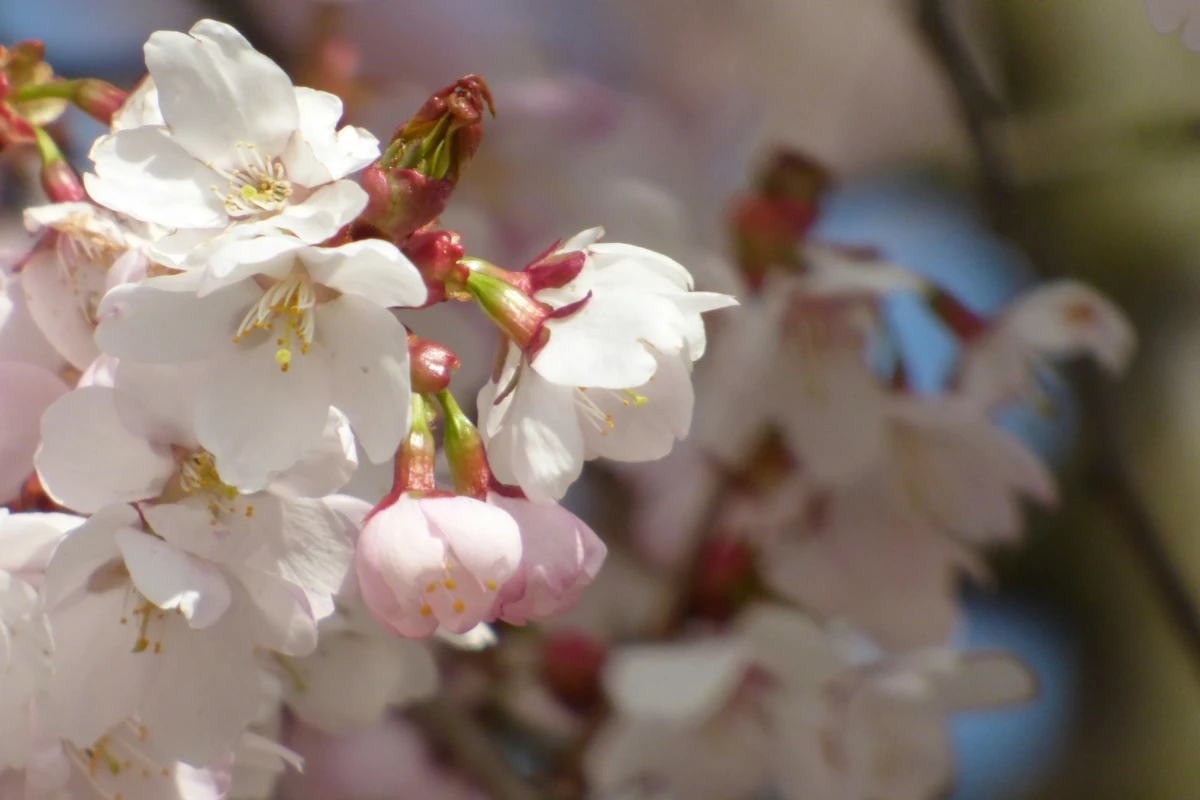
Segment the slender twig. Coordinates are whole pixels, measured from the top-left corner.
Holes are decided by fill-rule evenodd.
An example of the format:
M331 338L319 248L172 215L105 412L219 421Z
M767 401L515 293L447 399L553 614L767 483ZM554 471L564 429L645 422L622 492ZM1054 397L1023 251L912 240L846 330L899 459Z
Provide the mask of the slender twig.
M542 800L544 794L518 773L514 769L481 725L448 696L442 694L408 710L409 717L420 726L429 738L448 753L453 763L474 779L487 796L496 800Z
M1108 393L1094 370L1084 374L1078 388L1087 400L1085 407L1086 421L1091 447L1086 464L1089 488L1111 513L1144 566L1196 670L1200 672L1200 617L1194 597L1164 544L1164 538L1125 466L1129 462L1118 438L1114 411ZM947 71L976 152L987 209L996 230L1019 244L1045 277L1061 277L1068 274L1057 258L1047 256L1039 238L1031 235L1017 213L1020 205L1016 183L994 134L1002 106L991 97L966 45L958 37L943 0L921 0L919 10L920 25L929 43Z

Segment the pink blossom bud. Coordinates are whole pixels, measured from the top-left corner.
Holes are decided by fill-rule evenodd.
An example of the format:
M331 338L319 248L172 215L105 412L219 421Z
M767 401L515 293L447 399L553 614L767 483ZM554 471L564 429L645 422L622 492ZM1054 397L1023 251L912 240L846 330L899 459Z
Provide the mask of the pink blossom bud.
M82 79L77 82L73 102L87 114L105 125L110 125L114 114L123 107L128 97L128 92L99 79Z
M419 229L435 221L444 210L453 187L452 183L446 180L430 177L410 168L385 168L374 166L364 170L361 183L368 196L368 204L355 227L367 229L356 232L356 238L364 238L372 233L371 229L398 243L402 243Z
M554 632L545 636L542 643L542 657L541 674L551 689L560 699L577 709L587 709L593 707L603 696L601 677L607 654L607 645L603 640L579 631L568 630Z
M488 494L488 503L507 512L519 527L522 546L521 560L515 574L501 587L496 610L497 617L513 624L542 620L564 613L574 607L585 589L597 575L607 555L606 546L588 526L565 508L552 504L540 504L494 491Z
M82 183L72 167L64 160L58 159L43 164L41 180L44 191L52 202L77 202L86 200L87 196Z
M461 363L455 354L448 348L436 342L422 338L410 333L408 340L413 391L422 394L434 394L446 389L449 385L452 373L460 367Z
M472 498L448 496L417 497L406 493L368 518L357 541L356 571L364 603L379 623L401 637L428 637L440 625L453 633L465 633L479 623L494 619L498 590L516 574L522 555L522 537L515 520L504 509Z
M454 185L481 142L483 133L482 121L485 109L495 117L494 102L486 81L480 76L471 74L440 90L430 97L413 118L397 130L380 163L383 167L410 167L427 176L446 179Z

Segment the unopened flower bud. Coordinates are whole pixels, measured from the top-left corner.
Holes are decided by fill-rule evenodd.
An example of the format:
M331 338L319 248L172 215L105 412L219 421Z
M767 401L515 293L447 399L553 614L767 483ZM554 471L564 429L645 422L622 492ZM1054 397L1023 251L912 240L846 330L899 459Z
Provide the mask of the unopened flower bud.
M466 253L458 233L447 230L422 230L412 235L401 249L420 272L425 281L428 291L427 306L439 302L450 296L460 295L464 292L469 270L467 266L461 263Z
M76 106L93 118L106 125L111 125L113 115L122 108L128 97L127 92L105 81L97 79L82 79L75 82L75 91L72 99Z
M514 342L522 349L528 351L544 344L545 333L544 322L555 312L549 306L536 300L524 291L500 278L487 274L474 268L469 274L466 283L467 291L493 322Z
M411 120L397 130L380 163L381 167L411 168L424 175L439 179L444 178L455 184L481 142L484 109L495 115L494 101L486 82L481 76L471 74L437 92L428 100Z
M473 497L480 500L486 499L489 487L494 483L482 438L477 428L470 422L448 390L442 390L436 395L445 415L445 429L443 439L445 453L456 493Z
M86 201L86 193L78 176L72 167L64 160L60 159L44 163L41 176L41 181L43 188L52 203Z
M361 183L368 196L368 204L356 225L366 225L377 230L381 238L386 238L401 244L417 230L435 221L444 210L453 187L452 181L429 177L414 169L375 166L364 170Z
M405 493L417 493L426 494L436 491L435 466L436 449L429 423L430 410L421 394L414 393L412 397L412 425L410 433L397 452L395 462L394 483L391 491L371 512L371 516L394 504Z
M420 394L435 394L446 389L449 385L452 373L460 367L460 361L450 349L436 342L422 338L410 333L408 337L412 386L413 391Z

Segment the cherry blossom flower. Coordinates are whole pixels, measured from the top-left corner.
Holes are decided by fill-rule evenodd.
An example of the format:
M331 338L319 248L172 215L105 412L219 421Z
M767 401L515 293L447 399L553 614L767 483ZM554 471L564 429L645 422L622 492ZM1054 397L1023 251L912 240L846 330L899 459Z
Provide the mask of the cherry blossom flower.
M856 800L928 797L948 784L952 766L944 715L965 708L1008 704L1029 699L1035 691L1028 669L1008 654L983 652L962 657L938 649L858 661L849 642L829 634L796 612L782 607L755 607L745 613L732 636L687 643L632 646L612 654L606 670L605 682L617 715L596 738L587 759L588 772L599 791L640 789L672 797L721 798L751 795L771 779L785 798L836 797Z
M727 295L692 291L692 279L683 266L661 254L628 245L595 243L599 229L577 235L546 258L572 278L567 282L535 291L533 299L556 310L543 317L524 345L517 339L509 348L502 370L479 392L480 427L488 447L490 461L500 481L518 486L537 503L558 500L579 474L586 459L604 457L635 462L663 457L690 428L693 398L689 367L705 350L705 336L701 313L737 303ZM536 265L528 270L531 282L539 280ZM574 260L574 265L564 268L557 265Z
M203 19L187 33L156 31L145 45L146 59L163 122L125 127L133 113L118 116L120 128L97 141L90 153L97 172L84 177L91 198L114 211L179 232L158 243L160 253L185 255L192 248L232 227L249 224L289 233L311 244L325 240L364 209L367 197L358 185L342 178L372 162L379 154L377 140L360 128L335 129L342 114L342 102L331 94L293 86L282 68L258 52L230 25ZM139 99L140 117L151 119L149 90Z
M400 636L419 637L432 636L439 624L453 633L465 633L479 623L494 618L498 589L518 571L523 545L517 522L502 508L467 497L442 496L418 497L403 493L396 501L375 511L364 525L359 539L356 564L360 592L368 608L381 625Z
M352 436L344 416L330 408L324 430L293 466L281 473L261 491L242 494L223 480L218 462L197 443L193 429L198 372L196 368L125 363L116 367L115 388L95 386L78 389L59 399L44 416L42 442L37 458L39 475L46 492L64 506L87 514L114 503L169 499L203 512L234 535L262 547L252 558L256 564L264 561L303 591L318 619L328 615L352 560L352 547L335 512L319 498L344 484L356 466Z
M144 251L147 241L109 212L89 203L76 202L34 207L25 210L25 225L33 233L48 233L44 242L23 264L20 281L32 318L48 341L77 369L84 370L101 354L93 339L99 304L107 290L114 286L144 278L148 263Z
M496 609L496 617L514 624L523 624L556 616L572 608L603 566L607 550L605 545L587 525L561 506L537 504L520 497L509 497L492 491L487 499L489 503L506 511L518 525L521 538L521 559L517 572L500 588Z
M347 415L365 452L373 462L390 458L408 430L409 382L407 335L388 307L420 305L425 299L425 287L414 267L391 244L374 239L332 248L309 247L290 237L263 237L234 243L208 269L158 277L112 289L101 304L97 342L106 353L133 361L164 363L207 362L196 396L195 427L198 442L215 456L227 483L247 491L259 490L292 464L321 436L331 403Z
M46 607L55 644L54 673L42 708L49 729L81 747L90 745L121 720L135 716L167 754L193 765L203 765L229 749L257 712L261 690L256 653L264 648L298 656L313 652L318 625L301 589L251 559L260 544L216 525L206 510L166 504L151 506L110 505L100 510L62 542L46 570Z
M1136 333L1125 315L1109 300L1090 287L1074 281L1061 281L1041 286L1020 297L991 325L975 338L968 340L959 381L960 392L989 408L1011 400L1027 399L1036 393L1039 369L1052 360L1087 354L1092 356L1110 374L1118 376L1124 373L1132 357L1136 344Z

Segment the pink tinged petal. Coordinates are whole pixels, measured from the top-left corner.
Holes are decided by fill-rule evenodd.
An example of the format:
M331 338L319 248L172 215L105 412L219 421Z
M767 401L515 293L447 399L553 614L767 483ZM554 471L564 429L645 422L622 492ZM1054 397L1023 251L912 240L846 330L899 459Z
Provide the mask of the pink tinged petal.
M333 183L322 186L300 203L290 205L278 214L265 220L263 224L288 233L309 244L317 244L333 236L340 229L354 220L366 206L368 199L366 192L352 180L340 180Z
M469 572L483 583L492 582L498 586L514 574L521 560L521 534L516 522L505 510L471 498L462 497L424 499L420 502L432 530L446 541L456 557Z
M34 471L34 457L39 445L39 422L45 410L67 392L67 387L58 376L35 365L16 362L0 362L0 503L7 503L18 496L25 482Z
M275 339L265 338L259 343L246 342L221 354L209 365L196 405L196 436L201 445L215 456L219 473L224 481L246 493L259 491L284 471L296 464L321 436L327 420L330 403L329 367L321 348L313 348L308 354L294 354L285 373L277 362Z
M42 483L48 493L60 504L81 512L93 512L110 503L129 502L157 497L176 470L176 462L168 447L153 444L122 425L114 390L103 387L85 387L65 395L47 410L42 420L42 443L35 460Z
M232 600L229 585L219 570L211 564L173 547L158 537L127 529L116 532L115 540L122 553L131 578L140 593L161 609L178 609L188 621L192 628L203 629L213 625L229 607Z
M356 559L356 572L363 601L374 618L382 625L398 635L420 637L432 635L439 622L430 610L422 614L423 602L421 594L430 581L440 580L446 563L446 547L444 542L432 535L428 522L417 501L405 496L368 520L359 537Z
M154 32L145 46L146 63L158 89L160 108L173 137L194 158L227 171L241 167L236 145L253 146L261 158L280 155L300 120L292 84L280 66L256 51L232 26L206 19L191 28L190 35L168 31Z
M666 457L677 440L686 439L691 423L694 400L690 371L680 355L666 355L653 351L658 367L651 381L627 393L593 389L582 391L576 402L581 406L592 404L602 413L611 416L612 426L597 421L594 415L581 410L579 415L589 458L600 457L629 462L651 461Z
M129 617L130 601L128 583L101 593L78 593L52 610L49 617L55 645L54 670L47 693L38 708L50 730L80 747L90 747L111 727L136 712L152 654L133 652L139 632L136 618Z
M1008 332L1036 355L1063 357L1085 354L1092 355L1110 374L1119 375L1127 368L1136 347L1136 333L1130 321L1116 305L1091 287L1075 281L1061 281L1038 288L1017 302L1007 315L1004 324Z
M43 573L55 549L65 535L85 522L84 518L68 514L51 512L41 513L0 514L0 570L20 577L25 573Z
M392 457L410 428L411 395L406 331L390 312L364 298L348 294L317 307L317 339L329 360L329 381L332 388L331 402L349 419L359 444L373 463L380 463Z
M203 276L199 273L182 273L175 275L151 278L141 283L116 287L105 296L99 311L100 324L96 331L96 342L106 354L135 361L162 363L197 361L210 357L224 345L229 345L247 309L261 298L263 292L251 282L241 282L199 298L195 293Z
M383 308L400 306L413 307L422 305L427 300L427 289L415 266L391 243L372 239L352 243L336 248L313 248L302 252L301 258L314 280L330 288L366 299Z
M208 765L228 751L230 745L259 713L263 699L260 679L252 642L244 628L245 617L237 612L222 616L215 624L202 630L191 628L178 615L170 614L161 623L161 652L141 654L143 658L153 659L143 682L137 715L150 736L164 751L184 761Z
M589 527L568 511L557 505L547 505L491 494L488 501L508 512L519 525L522 545L521 564L517 574L501 588L498 609L499 617L515 625L545 619L569 610L598 573L607 555L606 547Z
M212 228L224 226L228 220L222 200L211 188L215 185L224 186L226 181L210 168L187 153L164 127L140 127L116 132L98 139L90 154L96 173L84 175L84 183L89 195L96 203L139 220L172 228Z
M105 273L100 265L69 266L61 261L58 253L53 250L44 250L37 253L25 263L20 282L30 314L44 336L71 364L83 370L100 354L93 339L93 329L89 309L103 297Z
M487 442L489 461L498 478L505 482L518 484L529 498L537 502L552 502L562 498L570 486L580 475L584 459L584 445L573 397L576 389L549 383L533 370L524 369L501 420L488 419L488 426L495 424L495 433Z
M565 318L547 320L548 342L532 359L532 367L547 380L563 386L582 386L621 389L646 383L657 368L655 360L642 343L643 339L664 352L678 352L683 346L684 318L669 300L661 296L630 294L592 296L579 311Z
M335 95L305 87L295 87L295 95L299 110L299 129L289 142L283 157L290 178L304 186L315 186L343 177L367 166L379 157L379 144L375 137L365 130L348 126L338 131L337 126L343 115L343 102Z
M750 654L743 642L730 638L683 644L630 646L616 651L606 669L604 682L611 701L622 714L644 719L650 718L697 725L718 711L732 696L743 680L752 662Z
M0 362L19 362L37 365L52 371L58 371L63 365L63 359L61 355L42 333L31 313L19 277L9 278L0 275L0 352Z
M313 442L296 463L278 476L271 484L270 491L276 494L317 498L332 494L345 486L356 470L358 463L354 438L349 423L344 414L331 407L322 436Z
M138 506L147 526L174 548L213 563L240 563L246 546L236 542L225 527L214 525L211 513L204 502L198 499L189 499L182 502L149 504Z
M292 656L305 656L313 652L317 644L318 628L314 613L306 597L301 589L273 575L257 570L242 568L237 570L241 587L247 592L256 614L246 614L247 623L252 629L252 639L256 645Z
M69 600L75 593L88 590L89 586L103 592L111 585L128 587L128 582L105 580L109 568L120 559L120 552L114 540L115 532L141 524L137 513L130 505L117 504L107 507L92 515L88 520L65 537L54 552L46 569L44 588L44 597L47 610L52 612L59 605Z

